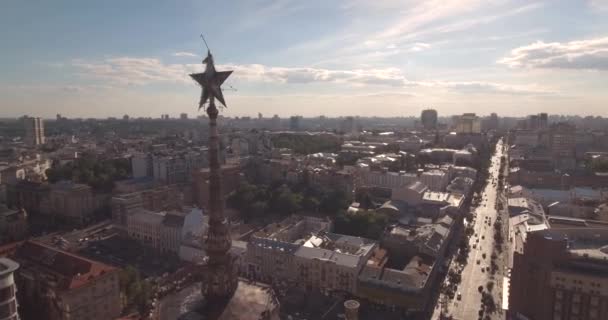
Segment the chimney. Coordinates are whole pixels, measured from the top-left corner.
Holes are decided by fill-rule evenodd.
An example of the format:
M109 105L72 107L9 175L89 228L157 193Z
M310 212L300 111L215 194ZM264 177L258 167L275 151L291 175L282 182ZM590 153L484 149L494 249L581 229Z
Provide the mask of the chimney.
M344 302L345 314L346 320L358 320L358 316L360 304L358 301L354 300L348 300Z

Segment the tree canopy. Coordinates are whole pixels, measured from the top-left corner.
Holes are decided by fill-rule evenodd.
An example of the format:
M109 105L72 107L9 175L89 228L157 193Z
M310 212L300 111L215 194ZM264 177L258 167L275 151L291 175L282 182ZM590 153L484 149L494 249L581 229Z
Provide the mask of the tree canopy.
M71 180L75 182L86 184L92 187L94 190L102 192L110 192L114 186L114 181L128 178L131 174L131 167L129 159L117 159L99 160L92 156L85 156L65 164L52 167L46 171L49 182L54 183L63 180Z
M314 186L279 184L269 186L265 185L256 185L248 183L243 183L227 197L227 204L240 212L241 216L244 220L248 221L256 217L263 217L269 214L276 214L285 216L299 212L303 210L310 212L317 212L329 215L335 215L341 210L345 209L351 203L345 191Z

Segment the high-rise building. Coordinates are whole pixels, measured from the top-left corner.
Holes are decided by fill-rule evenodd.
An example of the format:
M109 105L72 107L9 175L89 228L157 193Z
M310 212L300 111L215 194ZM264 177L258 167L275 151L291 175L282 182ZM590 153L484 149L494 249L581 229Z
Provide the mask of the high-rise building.
M275 130L276 130L280 129L281 125L281 120L279 116L275 114L272 118L271 123L271 128Z
M509 308L516 319L541 319L582 320L605 319L608 312L608 256L605 249L608 242L608 231L605 226L586 227L580 224L569 225L562 228L556 228L556 224L552 224L552 229L537 231L528 233L522 253L515 252L514 256L509 298Z
M436 128L437 127L437 123L438 115L437 111L433 109L426 109L421 112L421 122L424 128L428 130L432 130Z
M539 116L539 127L542 128L546 128L548 125L548 114L546 113L540 113Z
M491 114L488 120L488 129L493 130L494 130L498 129L499 123L499 119L496 113L491 113Z
M30 145L35 146L45 143L44 124L43 119L36 117L24 117L25 132L26 134L25 139L26 143Z
M455 128L456 132L462 134L477 134L481 133L481 122L479 117L474 113L465 113L457 118Z
M290 130L293 131L299 131L301 128L301 121L302 117L300 116L291 116L290 119Z
M347 116L349 117L344 118L340 124L340 131L347 134L351 133L355 133L357 130L356 125L355 118L351 116Z
M13 274L19 268L19 264L7 258L0 258L0 319L5 320L19 320L17 297L16 295L17 291Z

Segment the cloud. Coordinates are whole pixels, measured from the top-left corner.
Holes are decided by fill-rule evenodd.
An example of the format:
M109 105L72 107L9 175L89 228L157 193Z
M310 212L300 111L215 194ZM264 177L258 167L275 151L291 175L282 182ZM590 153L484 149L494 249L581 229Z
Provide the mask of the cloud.
M506 65L513 68L535 68L558 69L608 70L608 37L594 39L568 42L563 43L559 42L555 42L547 43L540 41L524 46L513 49L509 55L499 60L498 63Z
M431 46L431 45L427 43L417 42L419 43L415 43L409 50L411 52L419 52L430 48Z
M84 76L108 81L113 84L124 85L143 85L158 82L163 82L186 83L188 80L188 73L197 69L202 70L202 65L192 64L164 64L159 59L153 58L144 58L120 57L118 58L111 58L98 62L92 62L84 60L74 60L71 65L78 69L80 74Z
M394 90L404 90L404 95L409 88L440 90L457 93L476 94L495 94L530 95L553 94L551 90L534 85L520 86L489 82L471 81L414 81L407 79L401 69L395 68L366 68L347 70L329 69L310 67L286 67L270 66L259 64L226 64L217 66L217 70L234 70L233 74L229 80L290 85L302 85L320 83L327 83L349 85L354 87L367 86L390 88ZM144 58L123 57L106 59L100 62L75 61L73 64L83 76L99 79L109 85L143 85L161 83L192 84L192 80L188 77L189 73L202 71L203 64L166 64L156 58ZM426 44L419 43L414 47L427 48Z
M413 83L413 85L439 88L443 88L453 92L465 94L495 94L518 95L553 95L555 92L547 88L542 87L535 84L529 85L514 85L490 82L474 81L433 81L431 82L419 82Z
M589 0L588 2L591 7L592 8L599 11L608 11L608 0Z
M405 78L398 68L372 69L336 70L306 67L277 67L258 64L228 64L226 65L217 65L218 69L226 69L235 71L232 79L267 82L298 84L303 84L317 82L325 82L342 83L358 85L370 85L403 86ZM160 82L186 83L191 81L188 76L189 73L202 71L204 65L198 64L166 64L155 58L143 58L121 57L107 59L100 62L93 62L81 60L74 61L72 65L78 69L81 75L111 82L115 84L126 85L143 85Z
M195 54L190 52L177 52L173 53L173 56L180 57L195 57L199 56Z

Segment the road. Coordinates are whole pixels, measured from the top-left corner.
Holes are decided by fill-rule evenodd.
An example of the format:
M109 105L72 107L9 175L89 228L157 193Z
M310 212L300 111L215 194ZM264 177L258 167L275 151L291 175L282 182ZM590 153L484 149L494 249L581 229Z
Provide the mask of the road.
M504 319L504 315L501 310L503 272L504 268L504 261L503 254L496 252L497 258L498 271L493 275L490 271L491 257L494 252L494 226L498 213L495 208L498 191L497 184L500 166L500 159L503 154L502 141L498 141L496 148L496 152L492 158L489 170L489 177L485 188L482 193L482 199L474 214L474 233L469 240L470 251L467 262L461 273L462 280L458 287L456 297L447 303L447 314L456 319L465 320L478 319L481 306L481 294L478 288L482 286L487 293L486 284L492 280L495 284L492 292L498 312L491 314L485 313L484 317L489 314L490 319Z

